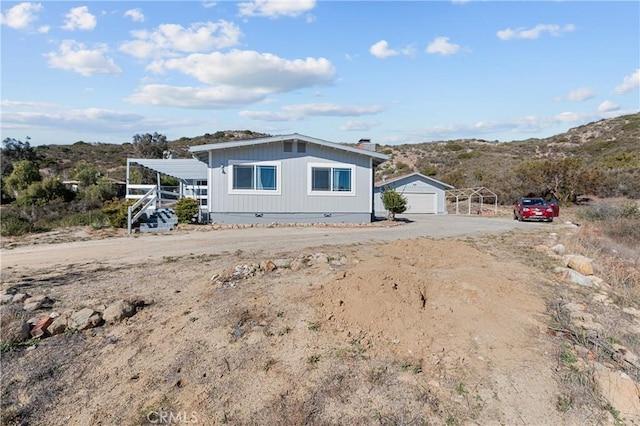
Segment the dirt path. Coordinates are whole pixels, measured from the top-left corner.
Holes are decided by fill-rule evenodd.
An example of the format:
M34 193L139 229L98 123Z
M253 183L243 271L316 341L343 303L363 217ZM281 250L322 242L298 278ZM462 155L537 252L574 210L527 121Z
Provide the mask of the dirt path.
M508 218L490 218L471 216L447 216L420 215L408 218L411 222L396 226L389 226L384 224L360 227L288 227L231 229L216 231L201 231L195 230L156 234L119 235L109 238L64 242L64 236L59 237L57 244L47 244L46 236L34 237L32 244L15 247L0 249L1 266L16 268L34 266L46 267L61 264L106 263L115 264L127 263L133 264L150 260L161 260L168 256L207 255L232 253L238 250L258 252L273 251L301 250L309 246L358 244L387 241L423 236L437 238L468 236L507 232L513 230L555 229L564 226L560 224L519 223ZM89 239L89 235L75 237ZM43 239L43 245L37 238Z
M545 234L564 229L562 225L535 225L522 230L522 224L501 219L462 222L452 230L442 230L444 222L413 223L393 228L349 230L332 228L245 229L218 232L180 232L163 236L124 237L3 250L2 290L10 287L55 298L54 310L78 309L88 306L100 309L117 299L133 298L150 302L144 309L125 322L106 325L80 333L48 337L36 349L9 353L3 357L3 419L26 419L30 424L151 424L161 412L197 420L197 424L590 424L574 412L569 417L556 411L557 385L552 373L557 354L546 332L545 296L549 285L537 278L538 272L510 256L502 238L487 233L487 225L513 238L533 232ZM270 272L259 271L233 281L211 282L211 276L233 270L237 265L257 265L267 260L289 263ZM463 240L418 237L424 233L443 237L465 235L462 223L475 224L470 232L493 248L481 251L469 234Z

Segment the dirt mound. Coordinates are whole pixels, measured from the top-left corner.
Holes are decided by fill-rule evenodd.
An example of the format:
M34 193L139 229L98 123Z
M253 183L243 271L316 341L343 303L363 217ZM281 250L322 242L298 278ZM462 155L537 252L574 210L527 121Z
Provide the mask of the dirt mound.
M451 377L465 376L465 382L479 384L475 389L479 398L486 400L498 395L501 401L502 418L509 423L524 419L530 424L543 417L553 403L548 392L553 385L540 345L545 327L542 316L545 306L533 273L523 265L501 261L462 242L416 239L384 245L368 261L359 263L334 282L324 285L317 295L325 315L337 330L366 341L377 356L395 356L433 375L432 383L438 387ZM535 394L538 404L527 403Z

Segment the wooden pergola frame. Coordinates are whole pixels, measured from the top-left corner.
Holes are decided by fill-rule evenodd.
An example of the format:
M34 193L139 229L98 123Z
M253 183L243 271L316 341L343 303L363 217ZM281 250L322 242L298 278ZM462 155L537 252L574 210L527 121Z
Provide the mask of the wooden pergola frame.
M459 209L460 201L468 200L468 214L472 215L471 208L473 200L477 197L481 213L485 197L486 198L493 198L494 210L495 214L498 214L497 195L485 187L473 187L475 188L455 189L446 190L445 193L447 199L451 199L455 198L456 206L456 214L460 214Z

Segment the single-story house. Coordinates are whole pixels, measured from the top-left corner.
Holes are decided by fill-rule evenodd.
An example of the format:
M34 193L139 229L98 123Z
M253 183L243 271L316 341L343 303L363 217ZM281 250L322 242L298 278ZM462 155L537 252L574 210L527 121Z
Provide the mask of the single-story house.
M455 187L419 173L414 173L378 183L374 188L375 204L375 211L382 215L387 213L382 201L382 192L387 188L393 189L402 194L407 200L407 208L406 213L411 214L447 214L445 191Z
M285 135L225 142L195 146L189 149L194 158L205 164L207 168L207 215L210 222L221 223L301 223L310 222L357 223L370 222L375 218L374 199L374 183L375 167L389 159L386 155L375 152L375 144L365 142L357 147L331 142L294 133Z

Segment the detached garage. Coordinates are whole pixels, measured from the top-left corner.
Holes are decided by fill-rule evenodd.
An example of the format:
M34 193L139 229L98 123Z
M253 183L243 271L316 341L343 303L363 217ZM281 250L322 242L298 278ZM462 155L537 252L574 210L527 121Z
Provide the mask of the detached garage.
M414 173L376 184L374 189L375 211L378 216L386 215L386 210L383 205L381 195L386 187L393 189L402 194L407 200L407 214L447 214L446 208L445 191L453 188L452 186L419 173Z

